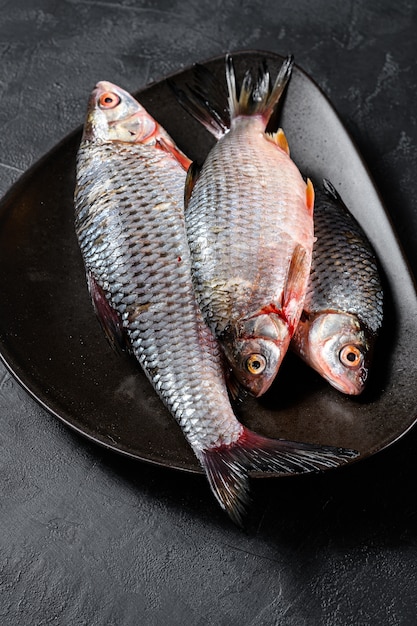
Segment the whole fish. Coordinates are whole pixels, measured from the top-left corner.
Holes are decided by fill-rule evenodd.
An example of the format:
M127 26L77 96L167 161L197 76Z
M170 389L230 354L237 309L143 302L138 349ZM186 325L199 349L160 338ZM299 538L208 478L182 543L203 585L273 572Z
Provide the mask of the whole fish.
M291 56L285 60L272 87L266 66L261 66L256 80L247 72L238 94L232 59L226 57L226 76L229 98L228 118L214 110L210 103L219 99L217 94L205 94L190 90L179 94L180 102L188 101L188 108L219 139L207 156L200 172L190 167L186 194L187 204L185 212L186 225L192 260L192 274L198 301L206 321L220 341L232 372L240 386L255 396L263 395L274 380L300 316L310 270L313 241L313 215L314 193L310 180L306 183L289 155L288 145L281 129L273 135L264 132L289 79L293 62Z
M383 315L383 292L375 254L363 230L349 211L334 187L329 181L323 180L324 190L316 190L315 215L315 233L318 241L314 244L311 274L302 315L292 341L292 349L337 389L347 394L356 395L362 393L367 381L374 343L382 323Z
M188 161L163 129L130 94L113 84L105 81L98 83L90 97L83 135L77 158L77 179L75 192L76 230L85 265L88 285L96 312L108 337L116 345L127 346L137 359L154 388L178 423L205 471L215 497L235 522L240 524L248 499L248 470L255 469L287 473L333 467L356 455L355 451L268 439L252 432L239 423L233 412L226 389L221 352L213 334L203 320L195 298L191 277L191 263L183 216L183 191Z

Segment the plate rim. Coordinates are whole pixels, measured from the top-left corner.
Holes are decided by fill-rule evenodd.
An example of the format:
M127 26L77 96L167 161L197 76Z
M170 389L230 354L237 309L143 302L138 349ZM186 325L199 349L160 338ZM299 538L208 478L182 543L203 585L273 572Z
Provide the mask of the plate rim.
M83 429L66 417L67 410L56 405L56 400L48 403L49 398L38 387L31 377L13 359L7 346L0 334L0 359L15 380L33 400L51 415L80 436L95 444L129 459L146 463L159 467L195 474L204 475L203 469L199 466L173 464L152 456L140 456L116 444L112 444L89 429ZM408 275L412 282L415 297L417 297L417 282L393 223L391 216L375 183L373 176L358 147L334 105L321 87L311 75L295 62L294 67L319 93L335 116L350 143L374 190L382 210L388 221L402 260L407 269ZM80 124L61 139L21 174L0 199L0 229L6 217L7 207L13 204L13 198L21 194L21 188L56 153L66 147L82 133L83 124ZM191 70L196 63L201 64L218 63L226 58L224 53L200 60L151 81L131 93L136 97L151 90L161 84ZM384 442L373 451L367 452L343 465L330 469L335 470L346 467L375 455L399 441L414 427L417 421L417 412L409 425L388 441ZM284 60L286 56L270 50L254 49L240 49L230 53L232 58L259 56L279 62ZM283 474L253 471L249 474L255 478L282 478L303 476L303 473Z

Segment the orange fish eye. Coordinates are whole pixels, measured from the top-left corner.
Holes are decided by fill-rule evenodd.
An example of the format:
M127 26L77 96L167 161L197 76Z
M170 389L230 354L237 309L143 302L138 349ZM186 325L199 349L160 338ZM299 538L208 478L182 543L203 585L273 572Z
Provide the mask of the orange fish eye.
M254 375L259 375L265 370L266 366L266 360L263 355L254 353L246 359L245 366L248 372Z
M359 366L363 359L363 355L361 351L357 346L353 345L346 345L340 350L339 354L339 358L342 364L347 367L351 368L355 368Z
M119 104L121 100L119 96L112 92L104 92L99 96L98 103L101 109L110 109L114 108Z

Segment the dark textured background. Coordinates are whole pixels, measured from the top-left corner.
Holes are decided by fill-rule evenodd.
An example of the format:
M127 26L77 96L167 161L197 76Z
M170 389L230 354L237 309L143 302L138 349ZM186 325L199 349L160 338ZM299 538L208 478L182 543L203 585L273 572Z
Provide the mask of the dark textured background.
M368 460L340 472L291 480L257 481L254 485L255 511L246 534L235 528L218 508L202 477L138 464L104 451L72 432L39 407L0 366L0 623L6 625L209 625L225 626L415 624L417 611L417 433L415 428L389 449ZM1 196L37 160L83 121L87 97L97 80L108 79L132 91L198 60L244 48L272 50L282 55L293 51L297 64L307 71L329 96L364 157L391 216L413 270L417 272L417 211L415 188L417 165L416 91L417 85L417 13L414 1L274 1L202 0L178 1L0 0L0 190Z

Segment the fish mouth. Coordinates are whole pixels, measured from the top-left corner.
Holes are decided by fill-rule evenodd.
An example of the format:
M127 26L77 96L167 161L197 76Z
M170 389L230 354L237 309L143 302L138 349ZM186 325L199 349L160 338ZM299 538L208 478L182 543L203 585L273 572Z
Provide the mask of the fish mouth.
M347 380L343 381L338 380L330 376L323 373L323 377L337 390L343 393L343 394L355 396L360 395L363 391L365 386L365 382L361 382L357 384Z
M361 394L365 387L368 376L368 368L364 366L357 370L350 372L350 376L347 372L344 372L339 376L333 371L331 367L322 362L318 362L312 365L323 377L330 384L338 391L347 395L356 396Z
M260 397L266 393L271 386L276 376L272 376L270 380L266 381L263 386L254 393L252 395L256 398Z

